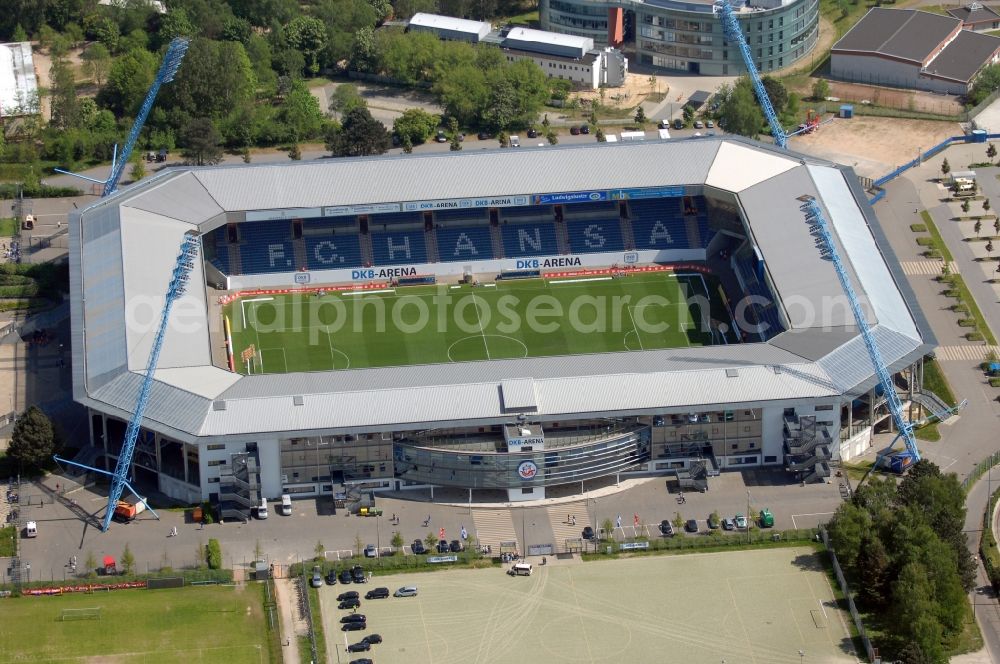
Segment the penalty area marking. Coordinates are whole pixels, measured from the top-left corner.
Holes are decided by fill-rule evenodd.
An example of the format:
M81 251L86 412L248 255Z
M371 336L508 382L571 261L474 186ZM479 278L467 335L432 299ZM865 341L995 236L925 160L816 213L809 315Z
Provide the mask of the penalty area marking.
M280 350L282 354L283 363L284 367L284 373L288 373L287 360L285 354L285 349L282 347L276 347L272 348L260 348L259 352L261 373L264 373L263 355L265 351L269 351Z
M349 369L351 364L349 356L342 351L333 347L332 342L332 336L327 330L328 344L331 354L332 369L336 371L334 353L341 355L347 361L347 366L343 369Z
M831 515L835 512L828 512L826 513L815 513L799 514L795 514L791 515L792 525L793 523L793 529L797 529L795 518L797 516L801 517L812 516L822 516Z
M275 299L272 297L263 297L261 298L247 299L241 300L241 306L243 329L245 330L247 326L246 319L246 304L249 303L261 302L266 301L271 301Z

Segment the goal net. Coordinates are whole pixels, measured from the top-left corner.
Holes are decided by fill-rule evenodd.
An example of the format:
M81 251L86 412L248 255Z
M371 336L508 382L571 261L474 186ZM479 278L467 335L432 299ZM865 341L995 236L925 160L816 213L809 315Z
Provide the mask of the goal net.
M61 609L60 621L85 620L101 620L101 607L95 607L93 608L85 608Z

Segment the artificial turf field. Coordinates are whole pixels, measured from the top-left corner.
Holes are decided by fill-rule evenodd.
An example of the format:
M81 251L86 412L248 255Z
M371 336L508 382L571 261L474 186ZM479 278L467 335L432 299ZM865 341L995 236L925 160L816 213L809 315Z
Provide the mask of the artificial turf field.
M3 600L3 617L0 621L0 662L77 663L113 662L117 664L264 664L270 662L267 624L262 605L261 587L255 584L241 587L207 586L157 590L132 589ZM101 608L101 619L61 621L62 609Z
M456 285L392 288L377 291L329 292L321 295L295 294L244 298L229 305L225 312L232 325L233 349L238 370L244 373L275 373L331 370L678 348L736 341L716 282L699 274L656 272L618 278L598 277L541 280L500 281L482 286ZM249 363L241 359L241 353L252 345L254 353ZM721 322L716 331L706 319Z

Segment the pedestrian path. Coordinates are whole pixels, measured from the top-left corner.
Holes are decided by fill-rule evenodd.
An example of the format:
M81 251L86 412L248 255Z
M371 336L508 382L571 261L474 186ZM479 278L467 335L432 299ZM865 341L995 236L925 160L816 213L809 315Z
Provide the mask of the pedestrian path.
M936 358L941 361L983 361L987 353L991 351L1000 354L1000 347L995 346L973 345L960 345L958 346L941 346L935 349L934 353Z
M499 552L501 542L517 541L517 537L511 513L508 509L481 509L472 511L474 525L479 544L483 546L491 546L495 552Z
M554 536L554 545L558 551L563 551L566 540L581 538L581 533L586 526L592 526L587 512L585 500L578 502L549 506L545 508Z
M900 264L904 274L908 276L917 275L925 275L936 276L941 274L943 262L936 260L915 260L913 261L901 261ZM952 274L959 274L959 269L957 263L951 261L949 268Z

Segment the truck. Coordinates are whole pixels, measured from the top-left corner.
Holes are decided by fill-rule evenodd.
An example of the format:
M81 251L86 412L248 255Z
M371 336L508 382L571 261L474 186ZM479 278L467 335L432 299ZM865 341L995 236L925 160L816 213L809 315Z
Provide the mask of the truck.
M123 522L129 522L133 520L140 514L146 510L145 498L134 503L122 500L118 501L113 517L116 521Z
M769 528L774 526L774 519L773 515L767 507L760 512L760 526L763 528Z

